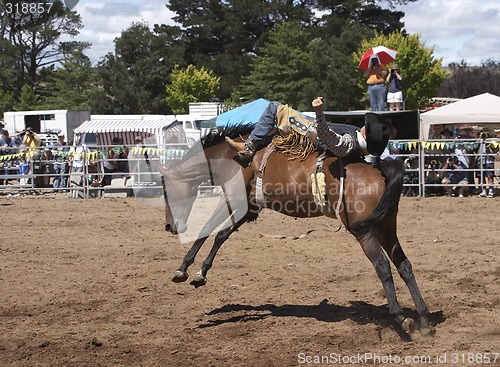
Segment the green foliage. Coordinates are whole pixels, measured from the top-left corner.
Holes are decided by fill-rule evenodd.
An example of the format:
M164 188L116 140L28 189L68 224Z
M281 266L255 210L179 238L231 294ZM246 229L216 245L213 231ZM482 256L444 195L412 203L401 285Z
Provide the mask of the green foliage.
M82 46L88 46L88 44L74 41L63 42L59 40L64 34L75 38L83 26L79 14L66 9L62 1L53 2L45 0L36 2L48 4L44 7L48 10L48 5L52 3L50 11L38 12L9 12L5 11L7 4L18 5L26 4L26 0L13 0L0 3L0 15L2 26L0 32L0 39L4 38L9 40L16 47L18 54L16 65L19 73L18 88L27 83L33 85L36 89L38 82L39 68L56 63L61 60L64 53L70 52Z
M401 32L395 32L388 35L384 35L375 33L373 38L363 40L357 52L353 56L355 65L358 65L363 53L370 48L375 46L382 45L393 49L398 52L395 63L399 66L403 77L402 85L406 100L406 109L414 109L424 107L431 97L435 97L440 86L449 74L441 67L442 59L435 59L433 55L433 47L427 48L424 43L420 42L420 35L405 35ZM360 70L358 82L359 87L366 90L366 79ZM386 67L390 68L391 64Z
M38 110L40 106L40 96L34 92L33 88L28 84L26 84L22 87L18 102L15 104L13 109L16 111L21 111Z
M194 102L207 101L211 98L213 98L220 85L220 78L214 75L212 71L205 70L203 67L199 69L190 64L184 71L179 68L179 65L175 65L171 75L171 83L166 86L166 101L175 114L188 113L189 102Z
M356 86L356 70L352 65L352 53L358 46L363 34L361 27L348 27L340 35L332 34L315 29L305 28L297 22L291 21L278 26L275 32L270 32L269 41L261 49L262 56L254 59L250 75L243 79L242 94L249 99L255 99L261 97L289 104L300 110L311 110L311 101L317 96L323 96L328 109L337 110L349 109L356 105L361 93ZM323 29L328 29L330 25L326 24Z
M299 1L279 0L241 0L217 1L182 0L171 0L168 5L169 9L177 14L174 19L183 26L183 41L186 45L185 59L187 63L210 70L221 77L221 85L217 97L224 99L228 98L239 85L242 77L248 75L248 66L250 62L258 53L258 48L267 38L269 31L273 30L276 24L292 19L304 24L310 23L313 18L312 11L312 1L308 0Z
M15 99L14 93L10 92L4 92L1 88L0 90L0 117L1 115L2 117L5 112L12 111L14 107Z
M325 98L326 108L334 111L365 108L366 86L357 62L362 52L372 46L382 43L399 51L398 62L404 74L404 86L408 109L420 106L433 95L447 74L441 68L441 61L432 58L432 50L421 44L417 36L405 36L401 13L392 6L417 0L348 0L230 0L224 1L170 0L168 6L181 26L154 25L153 30L144 22L132 23L115 41L115 51L104 56L94 68L83 53L87 45L76 41L60 42L61 35L77 36L82 26L80 16L66 9L60 1L54 3L52 14L12 16L5 12L5 2L0 2L0 109L13 107L89 109L96 114L173 113L186 112L190 101L204 101L217 97L236 105L243 101L262 97L287 103L300 110L311 110L310 101L319 94ZM32 86L31 90L24 89L21 97L21 88L27 84ZM24 0L11 0L16 4Z
M439 97L467 98L487 92L499 96L500 94L500 63L490 59L482 62L481 66L476 67L470 66L463 60L459 63L453 63L449 65L450 75L445 81L441 87L438 94Z
M61 67L49 75L48 89L50 94L44 101L43 106L44 109L90 110L90 98L94 84L94 74L90 60L81 49L66 55L64 59L61 63Z
M314 69L313 73L315 77L315 91L314 95L323 96L326 110L344 110L359 109L363 107L361 103L363 91L357 87L357 83L358 69L352 65L352 53L359 45L364 33L364 28L360 26L345 26L345 29L340 36L333 35L329 36L324 36L316 41L312 59Z
M165 114L170 112L165 100L166 94L165 85L169 80L170 72L175 64L183 64L183 46L179 39L180 30L176 27L162 26L157 25L151 30L145 22L134 23L127 29L123 31L120 37L115 40L115 53L106 55L99 63L96 69L97 80L101 89L92 99L91 107L94 113L120 114L149 113Z
M249 99L265 98L269 100L281 101L290 105L297 109L302 110L310 108L309 97L314 80L311 74L311 55L310 46L313 41L310 33L294 20L277 26L276 31L270 33L269 40L261 50L262 56L254 59L251 65L252 71L249 76L245 77L242 92L245 97Z

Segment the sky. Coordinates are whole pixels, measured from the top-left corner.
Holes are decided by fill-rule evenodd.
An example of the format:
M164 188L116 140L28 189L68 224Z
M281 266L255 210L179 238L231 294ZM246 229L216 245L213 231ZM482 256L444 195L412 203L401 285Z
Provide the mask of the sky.
M434 46L434 56L443 60L442 65L446 66L451 62L467 61L468 65L480 65L482 61L489 59L500 61L500 0L453 0L449 1L435 0L418 0L414 3L396 7L405 13L405 17L401 20L405 23L405 30L410 34L419 34L422 42L429 48ZM155 24L175 25L172 19L173 13L169 11L165 5L168 0L112 0L108 1L80 0L74 9L81 15L84 28L76 39L80 41L87 41L92 43L92 47L86 53L94 64L109 52L114 52L114 39L120 36L122 31L130 26L132 22L145 21L151 27Z

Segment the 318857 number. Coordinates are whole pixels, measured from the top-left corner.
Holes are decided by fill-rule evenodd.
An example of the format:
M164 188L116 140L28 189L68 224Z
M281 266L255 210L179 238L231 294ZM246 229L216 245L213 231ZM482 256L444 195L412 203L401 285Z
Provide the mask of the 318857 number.
M29 2L9 3L9 2L5 4L6 13L11 14L11 13L20 14L35 14L50 13L51 9L55 2Z

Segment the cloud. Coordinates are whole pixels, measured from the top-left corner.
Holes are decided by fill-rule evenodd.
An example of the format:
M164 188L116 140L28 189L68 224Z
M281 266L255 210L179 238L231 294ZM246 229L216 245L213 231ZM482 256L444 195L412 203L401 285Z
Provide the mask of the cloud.
M121 35L122 31L130 27L133 22L139 22L144 21L151 27L157 23L162 24L175 25L171 18L175 15L165 5L165 0L137 1L113 1L99 2L87 0L82 0L74 9L81 15L84 28L80 31L80 35L76 39L80 41L93 43L90 49L86 53L94 64L101 59L104 55L110 52L114 52L114 40Z
M498 36L500 32L500 2L496 0L456 0L452 1L430 0L419 0L408 5L397 7L406 14L403 20L407 32L413 34L420 34L421 40L425 41L426 47L435 46L435 57L443 57L443 64L465 60L471 65L478 65L486 59L493 59L500 60L500 52Z

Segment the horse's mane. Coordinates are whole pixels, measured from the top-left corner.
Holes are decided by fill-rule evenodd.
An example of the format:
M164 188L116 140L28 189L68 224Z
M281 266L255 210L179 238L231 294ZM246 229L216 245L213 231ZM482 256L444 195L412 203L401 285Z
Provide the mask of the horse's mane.
M232 138L247 134L253 130L254 126L246 125L230 127L222 127L212 128L208 134L201 140L203 148L205 149L215 145L219 144L224 141L226 136Z
M252 131L254 126L244 125L245 126L227 127L215 127L210 130L208 134L201 139L201 144L196 144L183 156L182 160L175 163L172 165L174 166L194 156L204 150L208 148L219 144L225 141L225 137L227 136L232 138L247 134Z

